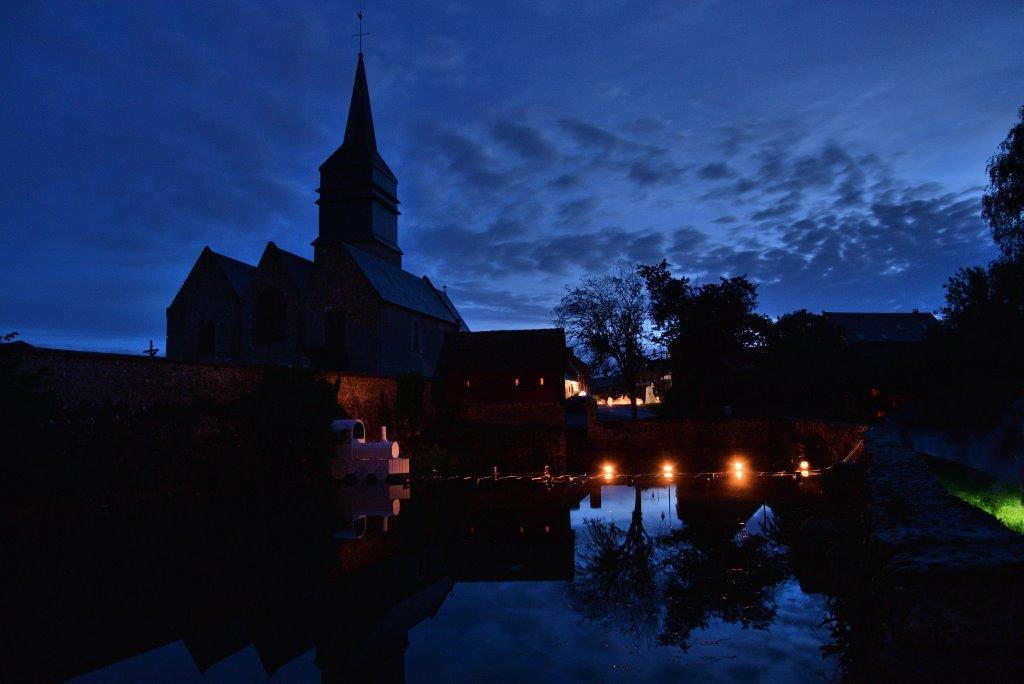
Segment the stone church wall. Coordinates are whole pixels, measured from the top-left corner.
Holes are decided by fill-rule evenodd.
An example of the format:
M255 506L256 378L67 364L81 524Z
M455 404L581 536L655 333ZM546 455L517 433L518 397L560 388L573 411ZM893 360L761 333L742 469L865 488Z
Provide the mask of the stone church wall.
M53 392L63 407L98 406L104 403L123 404L134 410L144 410L158 406L185 405L197 400L208 400L225 405L238 401L256 388L262 376L262 369L257 366L226 364L205 364L139 356L44 349L16 344L0 346L0 358L13 360L23 372L42 371L44 385ZM392 378L340 373L325 373L326 379L340 382L338 404L350 414L364 419L372 439L377 437L381 424L389 424L395 417L396 383Z

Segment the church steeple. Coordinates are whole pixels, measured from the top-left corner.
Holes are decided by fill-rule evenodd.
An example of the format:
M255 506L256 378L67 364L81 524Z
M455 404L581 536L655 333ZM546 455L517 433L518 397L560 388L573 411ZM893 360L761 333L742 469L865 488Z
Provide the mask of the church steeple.
M320 167L319 208L319 237L314 244L318 247L332 243L350 243L400 266L402 253L397 243L397 220L398 214L397 179L378 152L363 57L360 51L356 69L343 143Z

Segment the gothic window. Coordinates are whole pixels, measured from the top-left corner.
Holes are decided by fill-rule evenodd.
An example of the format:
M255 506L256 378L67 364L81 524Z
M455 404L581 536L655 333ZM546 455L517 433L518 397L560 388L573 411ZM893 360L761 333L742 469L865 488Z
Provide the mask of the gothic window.
M342 370L348 368L347 344L346 340L347 330L347 320L345 312L336 308L327 312L325 318L325 350L326 360L329 367L336 370Z
M259 293L255 306L252 329L253 339L256 344L266 345L276 342L283 342L286 338L286 305L283 294L275 289L266 289Z
M215 324L211 321L202 321L198 324L197 333L197 347L198 357L206 359L213 358L216 352L215 341Z
M419 320L413 319L411 326L411 349L413 353L421 353L421 339L420 324Z

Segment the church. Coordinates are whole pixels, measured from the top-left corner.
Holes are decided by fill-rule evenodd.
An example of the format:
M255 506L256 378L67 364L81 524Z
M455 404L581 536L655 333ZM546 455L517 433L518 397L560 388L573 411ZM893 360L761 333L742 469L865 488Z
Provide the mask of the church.
M468 329L449 296L426 278L404 271L398 237L397 178L378 151L362 52L359 54L343 143L320 167L318 236L313 242L313 260L268 243L255 267L205 247L167 310L167 357L192 361L283 364L380 375L412 372L433 376L446 335Z

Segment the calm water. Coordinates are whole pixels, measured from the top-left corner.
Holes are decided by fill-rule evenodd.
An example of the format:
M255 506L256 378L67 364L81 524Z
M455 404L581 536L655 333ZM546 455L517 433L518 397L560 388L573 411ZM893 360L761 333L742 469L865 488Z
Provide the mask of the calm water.
M123 570L124 576L145 574L153 579L134 584L124 605L98 599L101 615L89 603L73 608L93 617L73 616L49 654L57 656L54 675L78 674L80 681L257 681L271 675L282 681L578 681L666 678L699 681L810 681L834 678L837 662L821 654L829 639L827 602L815 570L814 549L799 548L801 525L822 499L810 481L709 483L681 478L679 485L634 488L624 484L576 486L488 483L420 487L337 487L327 510L283 524L290 548L278 541L253 543L243 526L225 523L240 539L232 541L206 518L197 524L215 529L195 550L181 539L150 543L166 554L144 562L162 570ZM295 543L292 525L302 525L302 539ZM120 596L117 580L108 591Z

